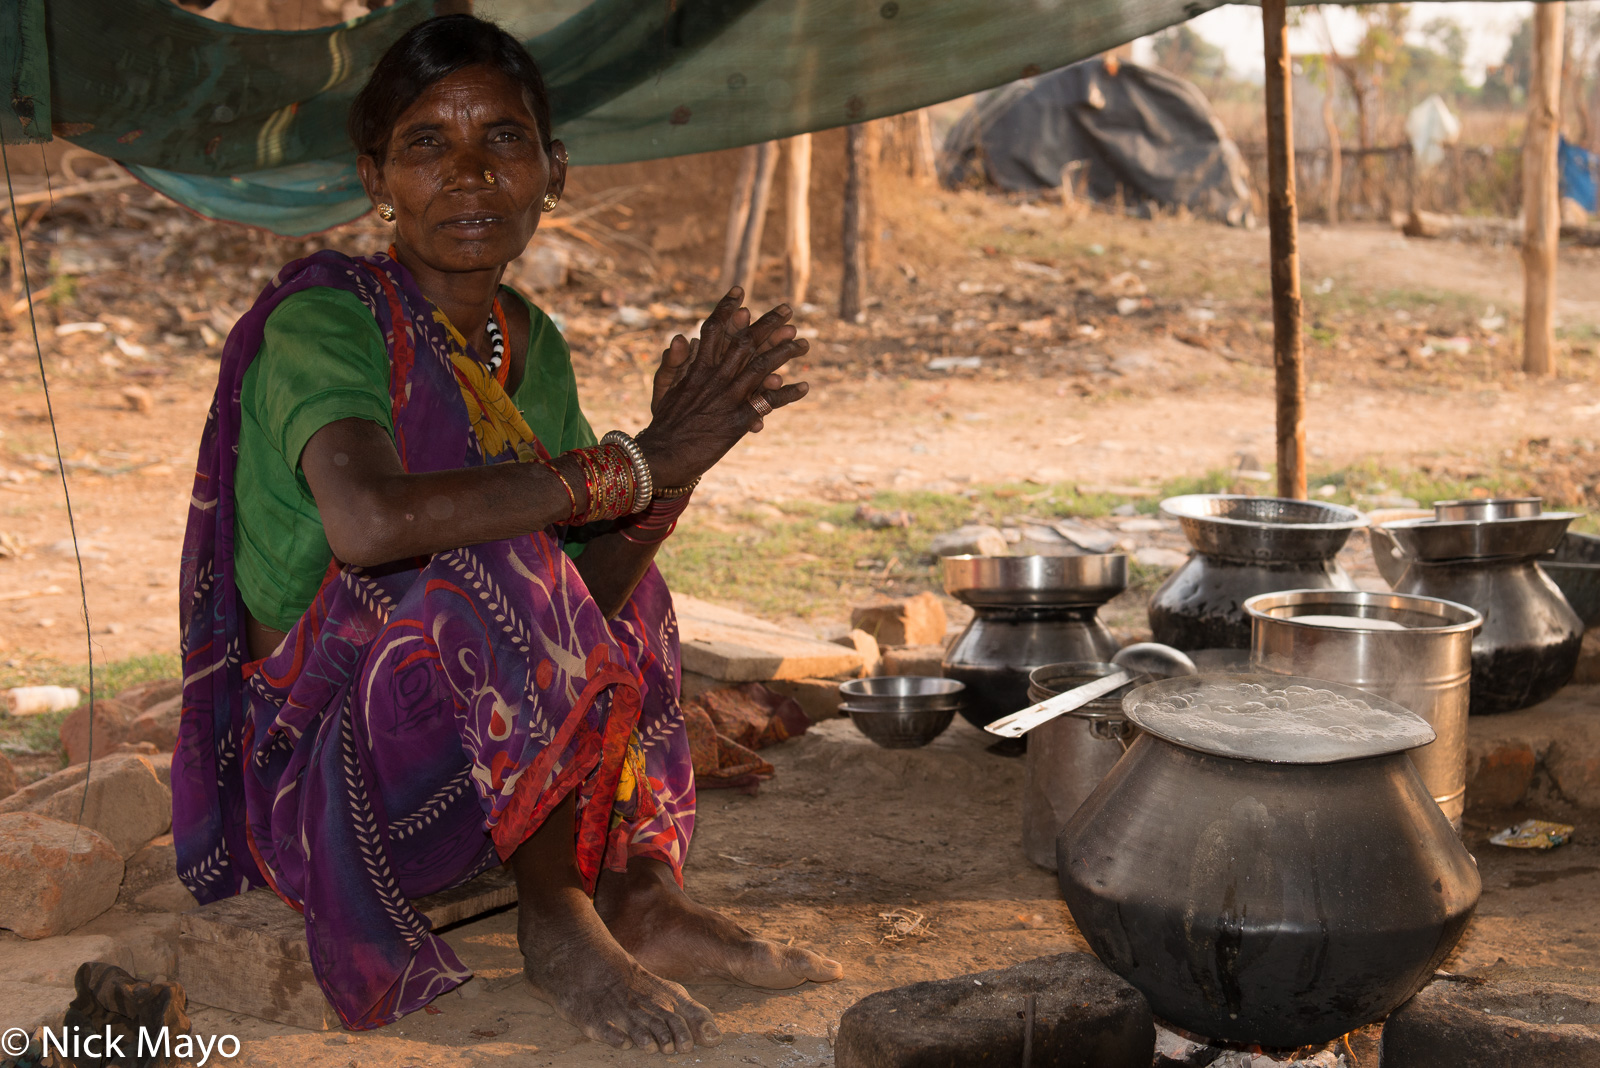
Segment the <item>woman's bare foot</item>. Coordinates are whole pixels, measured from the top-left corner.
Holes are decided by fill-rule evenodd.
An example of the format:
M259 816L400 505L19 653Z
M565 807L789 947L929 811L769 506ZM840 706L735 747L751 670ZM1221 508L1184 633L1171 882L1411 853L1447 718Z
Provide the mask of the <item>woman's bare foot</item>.
M712 1046L722 1039L709 1011L693 1000L679 984L650 973L614 939L582 887L574 857L573 800L570 796L508 860L518 883L518 942L524 957L524 973L538 996L591 1038L618 1048L634 1046L644 1050L684 1053L699 1045Z
M535 916L523 908L518 927L519 945L524 955L524 972L536 994L591 1038L619 1048L636 1047L648 1051L686 1053L698 1045L713 1046L722 1039L710 1012L692 999L680 984L652 975L614 940L580 887L565 902L545 901Z
M625 875L608 871L602 874L594 908L621 947L653 974L681 982L732 981L769 989L789 988L807 981L828 982L843 977L841 964L805 949L783 946L757 937L724 916L695 903L678 887L669 867L658 861L635 859Z

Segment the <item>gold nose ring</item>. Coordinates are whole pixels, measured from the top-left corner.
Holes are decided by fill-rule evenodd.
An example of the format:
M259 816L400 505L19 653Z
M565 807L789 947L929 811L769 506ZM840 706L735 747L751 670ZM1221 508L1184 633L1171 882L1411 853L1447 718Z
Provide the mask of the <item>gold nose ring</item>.
M486 170L484 173L484 179L486 183L492 185L496 183L497 179L496 175L490 170Z

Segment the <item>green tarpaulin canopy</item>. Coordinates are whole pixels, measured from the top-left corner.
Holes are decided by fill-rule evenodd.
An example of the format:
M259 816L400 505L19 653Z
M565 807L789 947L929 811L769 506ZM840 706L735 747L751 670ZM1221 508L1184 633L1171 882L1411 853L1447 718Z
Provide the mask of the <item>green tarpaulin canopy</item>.
M480 0L474 10L498 21L528 45L550 83L556 128L577 164L617 163L734 147L898 113L1060 67L1205 12L1218 4L1192 0ZM11 79L10 107L0 106L0 133L8 144L56 135L119 162L144 182L202 214L293 235L317 232L368 211L344 128L345 111L385 47L432 11L431 0L406 0L342 25L303 32L263 32L217 23L162 0L0 0L0 67Z

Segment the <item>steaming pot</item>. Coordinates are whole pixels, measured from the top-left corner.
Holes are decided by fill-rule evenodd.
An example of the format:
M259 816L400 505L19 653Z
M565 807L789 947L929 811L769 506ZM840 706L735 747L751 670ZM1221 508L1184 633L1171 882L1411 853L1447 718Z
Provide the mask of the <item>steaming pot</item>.
M942 558L944 590L974 608L974 618L949 647L943 659L943 674L966 684L966 700L961 714L979 728L1028 705L1028 674L1037 667L1067 661L1109 661L1120 646L1097 616L1098 608L1127 587L1127 558L1123 553L1056 556L1045 555L1013 557L951 556Z
M1161 503L1163 513L1178 519L1195 553L1166 580L1153 596L1148 612L1154 640L1188 652L1216 648L1249 649L1251 625L1242 605L1251 596L1290 589L1355 589L1353 581L1333 559L1362 520L1358 512L1341 506L1285 498L1198 494L1169 498Z
M1127 752L1070 819L1058 839L1059 883L1074 920L1099 959L1146 995L1156 1015L1210 1038L1284 1048L1326 1042L1385 1015L1427 983L1458 940L1482 892L1478 871L1405 753L1432 740L1434 732L1420 717L1381 697L1335 683L1276 675L1211 675L1169 679L1137 688L1124 698L1124 713L1141 730ZM1270 707L1246 688L1291 692L1310 711Z
M1463 816L1467 758L1467 727L1473 634L1482 626L1482 615L1465 606L1430 598L1368 592L1301 590L1253 597L1244 606L1252 621L1251 667L1256 671L1324 679L1354 686L1386 698L1417 714L1433 728L1437 739L1409 754L1435 802L1459 832Z
M1487 507L1503 503L1489 500L1439 503L1437 518L1398 521L1373 529L1373 552L1397 593L1442 599L1472 607L1485 619L1472 644L1471 714L1500 713L1528 707L1549 698L1570 680L1576 667L1584 626L1555 583L1539 568L1537 560L1557 547L1577 513L1511 514L1503 518ZM1460 514L1464 505L1479 505L1490 518L1446 520L1442 516Z

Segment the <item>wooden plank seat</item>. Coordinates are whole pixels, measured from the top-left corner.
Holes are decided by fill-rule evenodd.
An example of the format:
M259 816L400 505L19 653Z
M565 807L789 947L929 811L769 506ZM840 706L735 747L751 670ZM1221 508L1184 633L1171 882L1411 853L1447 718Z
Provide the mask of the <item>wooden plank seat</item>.
M303 917L266 888L259 889L192 909L181 916L178 952L178 978L191 1002L312 1030L339 1029L340 1021L318 986L310 962ZM509 871L499 867L457 887L416 900L412 904L428 918L435 931L516 902L516 887Z

